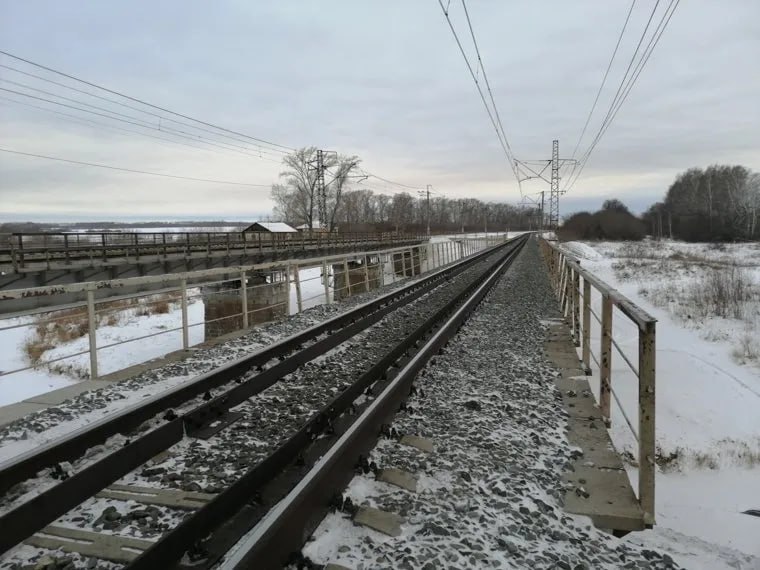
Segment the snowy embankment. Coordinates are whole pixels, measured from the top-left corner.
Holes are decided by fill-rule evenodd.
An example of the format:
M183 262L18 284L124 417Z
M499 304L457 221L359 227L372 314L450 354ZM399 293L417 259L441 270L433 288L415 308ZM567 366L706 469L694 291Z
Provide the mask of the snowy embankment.
M659 470L657 477L657 533L675 531L760 556L760 519L741 512L760 508L760 372L753 342L760 340L758 325L760 294L760 244L746 244L721 247L673 242L611 243L588 243L571 242L562 245L581 260L582 265L657 318L657 354L656 431ZM612 384L621 404L612 401L612 437L617 447L635 457L636 443L622 412L637 426L637 378L613 347ZM724 311L726 316L712 316L706 292L711 291L721 271L734 280L739 273L748 292L740 311ZM618 310L613 311L613 337L634 364L638 359L637 328ZM598 323L592 318L592 349L598 356L600 339ZM592 307L601 316L601 299L598 293L592 294ZM595 374L591 385L598 391L598 371L592 361ZM635 465L629 472L635 481Z

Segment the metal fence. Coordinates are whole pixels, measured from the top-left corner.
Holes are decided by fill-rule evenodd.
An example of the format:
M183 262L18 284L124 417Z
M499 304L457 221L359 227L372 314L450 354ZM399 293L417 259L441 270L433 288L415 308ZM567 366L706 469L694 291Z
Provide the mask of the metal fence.
M555 244L541 238L540 244L561 309L570 327L576 346L581 348L581 359L587 374L591 374L591 360L595 363L599 372L599 391L597 400L607 427L611 427L611 398L615 399L622 417L636 440L638 448L638 499L643 512L645 524L654 524L656 452L655 431L655 379L656 319L620 293L583 268L579 260L561 249ZM613 347L638 380L638 410L637 427L628 415L613 386L612 369ZM638 331L638 363L633 363L613 337L612 321L615 310L635 325ZM596 354L591 345L592 316L600 327L600 345ZM594 311L592 305L592 290L601 295L601 316Z
M43 331L62 323L79 331L77 338L87 339L87 348L53 358L41 358L36 362L10 369L0 361L0 378L32 369L42 369L85 354L89 354L88 377L98 379L100 364L99 352L125 344L164 335L176 335L181 342L177 348L187 349L192 345L190 333L194 327L205 326L228 320L232 330L248 329L252 324L270 321L322 303L329 304L344 298L429 272L505 240L507 235L491 235L483 238L461 238L449 241L304 259L283 260L258 264L179 273L3 291L0 303L0 332L27 327ZM177 324L149 334L107 342L98 338L98 330L109 323L109 316L128 310L139 310L151 315L151 305L173 304L180 313ZM49 307L33 309L2 316L2 301L43 294L53 297L67 293L85 293L86 301L75 303L62 303ZM187 311L194 299L204 297L203 289L211 287L214 295L225 295L236 310L216 317L191 322ZM119 290L144 284L152 284L162 288L146 292L119 294ZM320 280L319 293L309 295L309 282ZM304 278L301 270L319 269L319 275ZM112 296L96 299L95 291L106 288ZM335 282L340 276L343 282L339 285ZM161 355L151 355L147 360Z
M196 255L213 256L218 255L266 253L273 250L284 251L364 246L375 244L399 245L426 240L428 236L419 234L306 232L280 233L252 232L177 232L125 233L111 232L89 233L41 233L16 233L7 235L0 245L0 264L5 264L17 271L32 266L50 268L57 265L83 261L93 264L113 259L132 258L138 261L146 258L165 259L171 255L191 256Z

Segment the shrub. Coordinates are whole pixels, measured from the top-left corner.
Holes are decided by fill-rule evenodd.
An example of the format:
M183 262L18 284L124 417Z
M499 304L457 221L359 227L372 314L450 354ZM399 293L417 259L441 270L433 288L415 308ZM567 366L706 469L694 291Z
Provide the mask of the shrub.
M745 308L756 296L751 278L743 268L734 265L723 268L713 268L705 275L687 288L686 294L687 298L686 305L691 308L701 317L707 317L714 316L726 318L742 319L745 315Z

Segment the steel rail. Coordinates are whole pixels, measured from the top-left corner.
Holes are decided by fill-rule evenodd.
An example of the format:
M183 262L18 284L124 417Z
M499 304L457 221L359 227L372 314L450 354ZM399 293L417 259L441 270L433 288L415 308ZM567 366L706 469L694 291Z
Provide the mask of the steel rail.
M228 391L182 415L170 414L165 417L166 423L126 443L123 447L0 517L0 552L4 552L152 457L181 440L186 432L194 432L226 412L231 407L268 387L306 362L340 344L381 319L390 312L415 300L447 279L464 271L473 264L503 247L512 247L516 240L511 240L505 244L492 248L398 290L392 292L250 355L239 359L200 376L195 380L73 433L42 448L8 462L0 473L0 484L4 490L33 476L40 470L62 461L74 460L90 448L119 433L127 433L144 422L215 388L239 378L257 367L261 371ZM292 355L268 369L263 368L268 362L294 351ZM302 345L323 335L328 335L303 349Z
M319 460L301 481L252 530L220 565L221 569L242 568L279 568L286 563L291 553L301 548L306 539L316 527L314 515L308 516L315 510L323 513L327 510L329 498L344 488L353 477L358 457L367 453L377 439L381 426L389 422L409 393L411 385L417 374L438 351L452 338L488 292L511 264L520 250L519 246L511 251L469 297L425 342L372 403L362 413Z
M128 570L144 570L173 567L189 549L228 521L234 520L241 509L250 512L249 505L261 492L264 487L289 468L299 470L298 460L319 435L350 409L356 399L368 388L385 377L386 385L380 397L374 400L357 420L351 423L346 433L332 446L316 464L305 480L300 481L283 502L277 504L274 513L286 511L288 515L268 515L263 522L269 530L274 519L277 531L263 533L267 540L257 540L249 550L255 553L234 567L253 568L281 567L290 553L300 547L316 523L314 513L316 506L325 508L335 493L346 485L353 473L360 453L367 450L376 439L381 424L394 414L406 394L413 378L429 359L455 332L519 253L527 239L519 238L485 272L398 344L348 388L327 404L292 436L263 460L250 469L232 485L181 523L127 566ZM391 368L412 350L416 354L395 378L389 379ZM192 563L196 567L208 567L218 561L211 559ZM249 518L245 529L236 535L241 537L256 521ZM298 507L288 508L294 497L298 497ZM344 445L347 438L350 442L345 450ZM420 349L414 348L424 342Z

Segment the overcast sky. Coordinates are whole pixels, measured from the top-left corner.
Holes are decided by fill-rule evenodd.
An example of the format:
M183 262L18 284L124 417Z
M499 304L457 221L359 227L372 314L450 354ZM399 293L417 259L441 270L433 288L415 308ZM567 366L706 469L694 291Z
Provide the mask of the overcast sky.
M522 197L437 0L252 2L244 1L81 2L0 0L0 50L208 122L291 147L313 145L359 156L368 171L413 186L431 185L442 195L518 203ZM760 170L760 3L756 0L683 0L619 114L591 156L583 175L562 201L562 213L596 207L607 197L618 197L638 211L661 198L676 174L689 167L732 162ZM467 5L504 128L517 158L548 159L553 138L560 139L560 156L571 157L631 3L627 1L523 1L469 0ZM0 219L250 219L270 211L269 189L172 180L0 153ZM201 149L107 128L106 124L162 136L158 133L91 115L99 124L83 123L0 99L0 148L181 176L271 185L277 178L281 165L224 149ZM638 0L579 155L585 149L606 113L655 2ZM0 67L0 87L28 93L8 80L83 100L87 97ZM475 56L460 0L450 0L450 17L469 55ZM73 85L77 84L1 55L1 64ZM0 96L86 117L83 113L0 91ZM546 183L535 181L522 184L526 195L549 189ZM399 189L376 181L367 187L391 193ZM134 116L128 108L109 107Z

